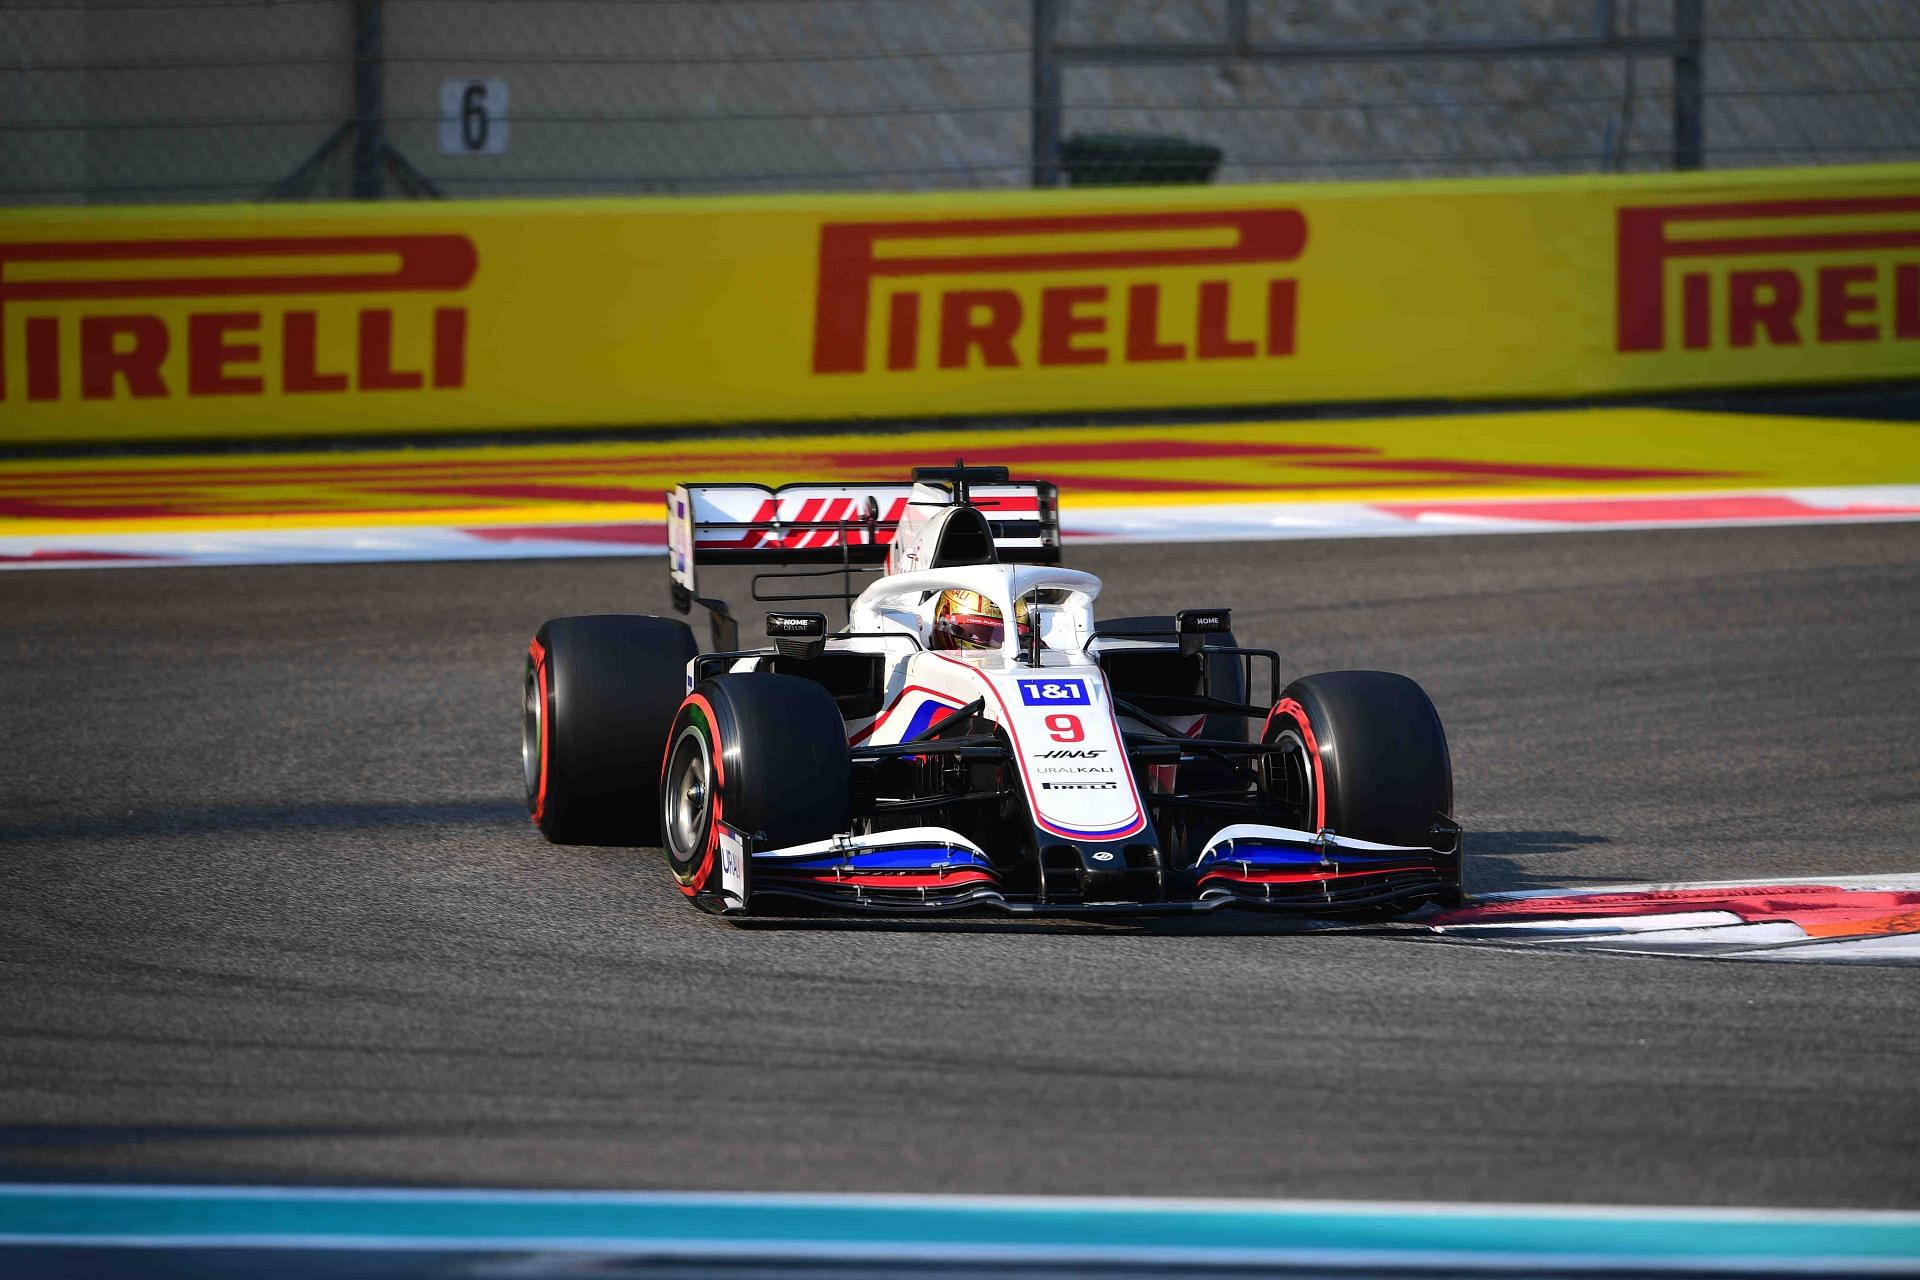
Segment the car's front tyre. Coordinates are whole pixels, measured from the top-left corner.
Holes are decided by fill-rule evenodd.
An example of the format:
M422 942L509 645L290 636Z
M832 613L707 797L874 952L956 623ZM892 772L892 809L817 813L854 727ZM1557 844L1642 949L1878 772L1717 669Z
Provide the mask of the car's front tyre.
M1407 676L1379 671L1334 671L1302 677L1284 688L1264 727L1262 742L1286 748L1266 757L1261 770L1266 803L1298 829L1323 830L1370 841L1416 847L1431 847L1435 820L1452 815L1453 787L1450 754L1439 716L1426 692Z
M1354 920L1387 920L1407 913L1431 901L1457 906L1461 893L1458 829L1452 822L1453 790L1450 754L1438 713L1422 687L1403 675L1376 671L1336 671L1302 677L1284 688L1264 727L1262 743L1283 748L1262 758L1260 791L1268 812L1284 825L1392 845L1432 849L1436 882L1425 892L1338 914Z
M823 839L848 830L852 768L843 720L831 693L815 681L773 674L725 674L708 679L686 696L673 720L659 774L659 821L669 869L678 888L698 905L711 907L717 902L721 822L749 837L762 849L786 847Z

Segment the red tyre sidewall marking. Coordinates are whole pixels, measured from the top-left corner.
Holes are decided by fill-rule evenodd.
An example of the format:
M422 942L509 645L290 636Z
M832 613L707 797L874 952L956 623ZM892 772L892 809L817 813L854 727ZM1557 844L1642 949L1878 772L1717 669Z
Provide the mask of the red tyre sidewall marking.
M713 707L705 697L693 692L682 702L682 713L690 707L697 707L703 715L713 773L710 795L711 812L707 842L699 864L684 882L675 876L675 884L685 896L694 897L700 893L712 869L719 842L724 781L723 751ZM664 795L673 754L682 734L676 733L669 739L661 770L661 788Z
M1300 733L1308 752L1312 774L1315 808L1313 829L1317 832L1326 829L1326 791L1324 783L1324 772L1319 749L1308 714L1303 706L1293 698L1282 698L1272 709L1263 728L1262 743L1270 741L1273 723L1276 717L1284 715L1291 719Z
M544 818L549 774L551 719L551 702L548 686L546 651L536 637L530 642L529 657L533 664L540 709L539 778L531 820L537 824Z

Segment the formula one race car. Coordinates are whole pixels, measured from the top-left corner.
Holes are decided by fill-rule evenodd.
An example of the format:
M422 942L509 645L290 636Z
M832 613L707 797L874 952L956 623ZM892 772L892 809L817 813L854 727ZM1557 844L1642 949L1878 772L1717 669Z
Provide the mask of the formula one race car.
M617 615L554 618L537 631L526 664L522 747L528 802L537 826L552 842L662 846L675 884L696 906L729 915L807 903L893 914L976 908L1068 914L1191 911L1234 905L1377 919L1459 900L1461 831L1452 818L1451 766L1443 729L1428 695L1404 675L1350 670L1306 676L1280 688L1278 654L1236 644L1224 607L1095 622L1096 576L1061 567L1056 488L1048 482L1010 482L1005 467L916 468L913 485L679 485L668 495L670 577L675 608L711 610L717 651L698 653L691 629L680 619ZM770 645L742 649L728 604L697 594L697 571L726 565L777 566L752 577L753 600L781 606L765 614ZM785 604L839 600L847 625Z

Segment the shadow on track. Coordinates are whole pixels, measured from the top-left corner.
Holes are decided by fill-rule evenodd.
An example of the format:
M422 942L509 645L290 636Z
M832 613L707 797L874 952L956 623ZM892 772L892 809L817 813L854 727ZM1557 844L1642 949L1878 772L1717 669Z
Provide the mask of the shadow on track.
M732 918L727 922L737 928L754 931L813 931L922 934L1121 936L1287 936L1326 931L1364 932L1359 926L1312 920L1296 914L1229 908L1201 914L1127 917L1023 917L1002 915L987 907L974 913L917 917L838 915L828 913Z
M1576 853L1585 847L1611 844L1610 837L1563 830L1497 831L1468 831L1464 850L1469 892L1477 892L1563 888L1571 881L1604 883L1624 879L1618 876L1570 876L1564 867L1544 874L1529 867L1528 860Z

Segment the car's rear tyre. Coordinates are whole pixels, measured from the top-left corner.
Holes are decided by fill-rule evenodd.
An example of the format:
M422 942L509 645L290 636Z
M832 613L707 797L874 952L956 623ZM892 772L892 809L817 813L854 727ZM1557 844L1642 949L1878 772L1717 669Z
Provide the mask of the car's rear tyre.
M660 769L659 823L669 868L679 889L702 906L717 904L720 821L754 839L757 848L780 848L823 839L848 830L852 772L844 722L832 694L820 684L798 677L767 674L728 674L707 679L685 698L674 718Z
M679 620L627 615L590 615L556 618L543 624L530 643L523 682L522 756L527 805L545 838L560 844L649 845L658 842L658 785L660 752L686 686L686 665L698 652L690 629Z
M1286 686L1265 724L1262 742L1289 748L1264 758L1261 771L1268 804L1284 820L1303 830L1324 830L1369 841L1430 848L1435 820L1452 813L1453 793L1450 755L1440 719L1429 697L1413 680L1398 674L1375 671L1335 671L1306 676Z

